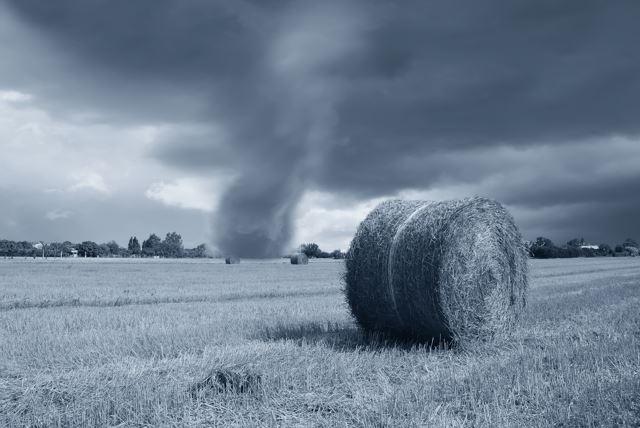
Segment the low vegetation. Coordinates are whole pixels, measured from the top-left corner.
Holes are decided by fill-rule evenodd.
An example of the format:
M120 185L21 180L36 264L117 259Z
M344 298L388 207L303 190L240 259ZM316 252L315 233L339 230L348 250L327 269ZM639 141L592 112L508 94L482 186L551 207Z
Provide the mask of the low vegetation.
M640 246L637 241L631 238L627 238L623 243L617 245L613 248L606 243L602 243L598 245L588 245L583 238L575 238L570 240L563 246L556 246L550 239L543 237L539 237L534 241L528 243L529 255L534 258L546 259L553 258L599 257L615 257L638 256L640 252Z
M64 260L0 260L0 426L209 426L568 426L613 425L637 426L640 422L640 258L532 260L531 285L527 308L513 335L497 342L479 343L468 349L435 349L411 343L388 343L379 337L361 334L351 319L341 290L343 262L317 259L301 270L284 259L227 266L220 260L149 261L144 259Z
M305 254L309 258L326 258L341 259L345 258L345 253L338 249L331 252L326 252L321 249L318 244L314 243L306 243L299 246L300 253Z
M127 248L120 247L118 243L112 240L106 243L99 244L92 241L84 241L80 243L73 243L69 241L59 242L45 242L14 241L4 239L0 240L0 257L6 258L23 257L41 257L45 258L54 257L68 257L72 256L92 258L103 257L152 257L175 258L203 258L212 257L212 254L204 243L192 248L184 248L181 235L175 232L166 233L164 241L153 232L141 245L136 236L130 237Z

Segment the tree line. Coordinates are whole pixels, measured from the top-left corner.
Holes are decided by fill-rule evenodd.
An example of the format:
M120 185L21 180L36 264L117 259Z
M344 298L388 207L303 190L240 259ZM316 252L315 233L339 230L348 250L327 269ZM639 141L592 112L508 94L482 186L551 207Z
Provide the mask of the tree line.
M79 257L160 257L177 258L205 258L211 256L205 244L201 244L193 248L184 248L181 235L175 232L168 232L163 240L153 232L141 245L136 236L130 237L127 247L121 247L115 240L99 244L92 241L84 241L80 243L73 243L69 241L44 243L35 243L24 241L0 240L0 257L69 257L75 254Z
M585 257L602 257L611 256L615 257L626 256L636 256L640 255L640 246L636 240L629 238L618 244L613 247L605 243L593 246L587 244L584 238L576 238L569 240L564 246L557 246L548 238L539 236L536 240L526 243L529 254L532 258L562 258ZM339 250L335 250L329 253L322 251L316 243L306 243L299 246L299 251L311 258L333 258L338 259L345 258L346 254Z
M331 252L326 252L320 249L317 243L307 243L303 244L299 247L300 252L304 254L310 258L326 258L341 259L345 258L346 254L340 250L335 250Z
M80 243L73 243L69 241L44 243L36 243L25 241L0 240L0 257L69 257L75 254L79 257L152 257L175 258L207 258L213 256L204 243L192 248L184 248L181 235L175 232L168 232L163 240L154 233L140 243L136 236L131 236L126 247L121 247L115 240L99 244L92 241L84 241ZM527 243L527 248L530 256L534 258L562 258L585 257L624 256L636 256L640 254L640 246L635 239L629 238L613 247L605 243L601 243L594 248L589 247L583 238L574 238L562 246L557 246L549 238L539 237L535 240ZM315 243L306 243L299 246L299 251L311 258L325 258L342 259L347 255L338 249L328 253L324 251Z
M576 238L569 240L564 246L556 246L550 239L543 237L539 237L534 241L527 243L528 250L531 257L544 259L551 258L595 257L603 257L612 256L616 257L623 256L638 256L640 252L640 247L638 243L635 239L629 238L613 247L605 243L594 246L587 245L584 238Z

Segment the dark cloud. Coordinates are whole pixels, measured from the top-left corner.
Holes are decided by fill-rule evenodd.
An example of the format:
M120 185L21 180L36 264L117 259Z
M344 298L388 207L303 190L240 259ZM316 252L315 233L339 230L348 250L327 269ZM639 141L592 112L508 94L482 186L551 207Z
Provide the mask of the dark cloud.
M220 79L233 78L241 70L247 70L261 50L260 34L268 23L263 9L245 2L195 0L186 2L144 0L137 2L94 0L80 3L65 1L55 4L28 0L9 2L17 12L41 31L78 55L89 57L102 66L123 70L131 77L159 78L167 82L174 81L181 86L188 85L190 80L206 80L214 84ZM252 19L254 14L260 14L257 20Z
M550 237L557 244L561 245L574 238L584 237L587 241L595 244L606 243L610 245L619 244L629 237L637 237L638 213L640 209L640 203L631 197L605 204L598 202L585 202L574 204L566 204L525 211L515 210L514 214L520 218L520 225L528 233L527 237L532 240L539 236Z
M223 169L230 169L238 163L235 152L225 142L225 136L212 129L201 129L197 130L178 130L165 133L154 145L149 151L149 156L162 162L179 168L202 171L210 171L212 167Z
M618 238L622 225L640 236L640 226L629 220L629 210L636 209L639 176L635 170L615 171L615 164L639 156L632 143L606 146L614 138L638 138L640 103L640 4L634 0L612 2L532 0L474 2L468 1L360 2L156 1L117 2L102 0L43 2L35 0L8 0L13 12L35 32L34 38L52 49L47 55L64 56L57 75L67 95L41 90L63 109L94 108L108 117L202 125L208 131L175 135L156 144L150 155L177 168L200 171L225 169L237 177L223 197L213 221L215 238L223 250L245 256L276 255L291 237L293 209L306 189L312 188L365 198L391 194L403 189L426 189L458 185L500 198L522 213L560 206L551 218L526 217L532 231L547 227L559 236L597 227ZM71 63L82 77L76 81L66 77ZM29 80L44 80L43 76L32 75ZM572 222L561 213L574 213Z
M560 144L586 138L639 134L640 126L636 118L640 105L640 52L633 47L633 40L640 40L640 27L633 23L640 17L640 5L632 2L607 3L593 2L541 2L517 1L508 3L422 2L419 8L395 8L396 13L387 15L374 40L384 40L371 54L385 56L389 52L405 51L405 65L391 77L366 68L362 70L362 82L351 86L338 107L340 120L338 134L349 139L346 146L333 146L330 152L331 163L339 165L323 180L326 185L340 187L353 173L353 166L362 163L384 170L390 159L396 160L404 155L420 153L424 156L430 152L455 148L500 145ZM360 184L367 189L368 180Z

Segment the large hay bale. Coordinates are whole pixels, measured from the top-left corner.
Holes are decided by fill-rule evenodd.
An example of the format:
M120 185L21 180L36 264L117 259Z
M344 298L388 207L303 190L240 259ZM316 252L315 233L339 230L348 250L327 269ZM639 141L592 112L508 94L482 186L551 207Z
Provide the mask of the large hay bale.
M228 264L239 264L240 262L240 258L235 256L230 256L225 258L225 263Z
M298 265L304 265L308 264L308 257L303 253L296 253L291 256L290 259L291 264Z
M360 225L352 242L346 259L345 292L347 301L356 320L365 330L381 332L394 337L424 340L454 339L458 341L472 337L488 337L505 331L512 325L524 307L527 284L527 253L520 234L510 214L497 202L482 197L441 202L407 201L395 200L384 202L375 208Z

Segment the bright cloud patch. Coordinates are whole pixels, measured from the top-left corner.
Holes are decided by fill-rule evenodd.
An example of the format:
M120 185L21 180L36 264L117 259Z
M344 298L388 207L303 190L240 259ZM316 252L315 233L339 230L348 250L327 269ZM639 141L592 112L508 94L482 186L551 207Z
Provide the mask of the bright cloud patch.
M358 225L374 207L385 198L378 198L356 202L338 197L328 192L310 191L305 193L297 209L296 218L296 230L292 245L296 246L306 242L315 242L325 251L331 251L337 249L346 250Z
M63 210L57 209L56 210L50 211L45 214L45 218L49 220L54 221L62 219L66 219L73 215L73 212L67 210Z
M0 91L0 100L6 102L24 102L32 100L33 96L18 91L10 90L5 91Z
M100 174L93 172L81 172L72 174L71 178L76 182L67 189L71 192L82 191L86 190L104 194L110 194L110 189L107 185L104 179Z
M145 195L149 199L161 202L166 205L187 209L192 209L210 212L214 210L215 206L215 193L212 184L205 180L194 178L179 178L172 182L168 183L162 181L154 183L146 190Z

